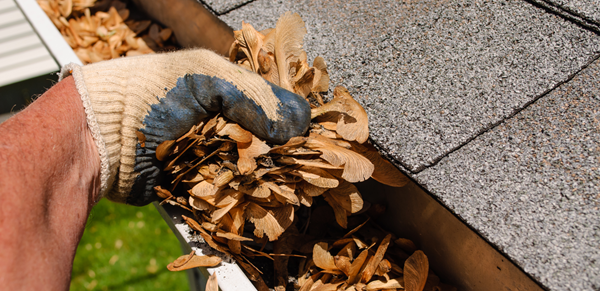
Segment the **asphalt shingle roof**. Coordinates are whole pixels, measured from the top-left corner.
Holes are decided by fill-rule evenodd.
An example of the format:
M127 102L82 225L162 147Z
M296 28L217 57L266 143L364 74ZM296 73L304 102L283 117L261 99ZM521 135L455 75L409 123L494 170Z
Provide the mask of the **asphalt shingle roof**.
M220 16L224 21L236 29L240 29L242 20L259 29L274 27L278 16L287 11L298 12L306 23L308 33L304 43L310 59L320 55L327 61L333 87L344 84L369 113L371 138L391 160L549 290L600 290L600 173L598 169L600 162L600 90L599 79L600 33L593 28L598 18L598 0L529 2L496 0L492 1L340 1L286 0L278 1L256 0ZM567 15L566 11L584 20L587 24ZM548 9L551 4L563 10Z
M433 164L450 152L528 104L543 93L563 82L589 62L600 50L600 38L595 34L523 1L480 1L416 2L409 4L394 1L346 2L322 1L284 1L280 4L267 1L255 1L220 17L237 30L243 20L259 29L273 27L279 15L288 10L298 12L306 22L308 30L305 47L311 59L321 54L327 61L333 85L345 85L366 109L370 119L371 136L384 152L409 171L418 172Z
M541 98L521 112L452 153L437 164L413 176L423 186L438 197L457 214L510 257L528 273L551 290L598 290L600 286L600 84L600 61L596 61L572 80Z

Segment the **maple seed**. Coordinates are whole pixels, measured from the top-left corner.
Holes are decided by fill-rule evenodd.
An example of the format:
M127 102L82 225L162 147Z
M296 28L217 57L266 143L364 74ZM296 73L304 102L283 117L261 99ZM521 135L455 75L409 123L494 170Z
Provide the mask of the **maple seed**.
M178 271L185 270L198 267L213 267L217 265L221 262L221 258L217 256L197 256L193 250L189 255L185 255L178 258L167 266L168 270L173 271Z
M217 291L219 290L218 285L216 274L216 272L212 272L214 273L208 278L205 290L208 291Z

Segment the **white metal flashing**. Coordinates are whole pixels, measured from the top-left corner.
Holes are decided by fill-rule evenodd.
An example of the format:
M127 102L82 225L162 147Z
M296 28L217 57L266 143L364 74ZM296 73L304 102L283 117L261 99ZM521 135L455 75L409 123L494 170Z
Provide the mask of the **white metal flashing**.
M52 56L44 46L32 27L28 22L24 14L13 0L0 0L0 86L3 86L42 75L57 71L59 68Z
M255 291L257 290L241 269L236 263L234 259L213 249L204 242L201 237L193 237L191 228L185 223L181 215L187 215L185 210L175 206L167 205L161 206L155 202L154 205L180 241L183 246L187 246L190 248L184 247L184 252L194 250L197 255L217 255L223 259L219 266L211 268L199 268L203 277L195 284L200 284L201 291L203 290L209 275L216 273L217 279L219 286L222 291L235 291L242 290Z
M61 67L69 63L74 63L82 66L82 63L71 48L67 43L51 21L39 6L35 0L15 0L44 43ZM8 1L6 0L0 0L1 1Z

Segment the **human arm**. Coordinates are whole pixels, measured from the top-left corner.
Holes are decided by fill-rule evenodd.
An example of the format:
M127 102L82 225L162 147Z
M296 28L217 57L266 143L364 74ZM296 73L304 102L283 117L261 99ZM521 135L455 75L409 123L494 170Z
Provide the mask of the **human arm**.
M68 290L73 259L89 213L97 198L100 188L100 159L86 121L86 116L72 77L68 77L54 86L25 109L0 125L0 213L0 286L6 290Z
M305 133L310 119L310 108L303 98L266 82L259 76L236 66L209 51L197 50L117 59L81 67L74 65L67 66L61 71L62 80L22 112L0 125L0 216L0 285L8 290L65 290L68 286L73 257L91 208L98 199L104 196L111 200L136 205L144 205L158 198L151 189L157 184L162 166L153 153L162 141L176 138L202 119L218 112L239 123L258 136L272 142L283 143L291 137ZM143 147L136 132L142 132L147 136Z

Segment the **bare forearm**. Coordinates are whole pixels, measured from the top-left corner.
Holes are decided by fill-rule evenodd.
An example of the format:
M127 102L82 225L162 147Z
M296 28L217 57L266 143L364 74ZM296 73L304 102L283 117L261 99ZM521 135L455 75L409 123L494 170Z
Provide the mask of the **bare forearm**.
M71 77L67 78L52 88L22 112L0 125L0 219L0 286L11 290L28 289L58 290L68 288L74 254L99 188L99 160L97 151L88 129L82 104Z

